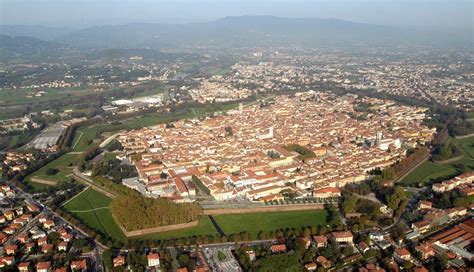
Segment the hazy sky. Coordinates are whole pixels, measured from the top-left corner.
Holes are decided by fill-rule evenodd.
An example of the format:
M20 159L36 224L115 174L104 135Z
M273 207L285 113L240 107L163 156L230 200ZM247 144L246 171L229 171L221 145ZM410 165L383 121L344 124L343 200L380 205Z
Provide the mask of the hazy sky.
M241 1L233 0L169 0L165 1L155 0L83 0L0 0L0 24L21 24L25 25L38 24L52 26L83 27L93 25L120 24L134 22L155 22L166 23L206 21L232 15L271 15L285 17L302 17L335 18L360 22L400 26L473 28L474 22L474 0L319 0L245 0Z

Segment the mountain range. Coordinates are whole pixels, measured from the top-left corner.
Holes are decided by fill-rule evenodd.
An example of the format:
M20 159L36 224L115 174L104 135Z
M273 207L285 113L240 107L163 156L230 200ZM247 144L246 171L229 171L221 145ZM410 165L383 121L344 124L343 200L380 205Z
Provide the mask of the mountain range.
M328 47L373 46L428 45L472 47L472 39L467 35L459 35L455 33L431 33L414 30L345 21L336 19L296 18L284 18L269 16L239 16L235 17L227 17L214 21L202 23L174 24L163 24L133 23L124 25L104 26L95 26L82 29L50 28L42 26L12 26L4 25L0 27L0 34L11 36L29 36L49 43L51 47L66 46L85 49L138 48L160 49L173 48L212 47L218 48L272 46ZM9 50L14 49L10 43L23 41L13 38L8 39L3 36L0 42L0 48L9 47ZM30 43L31 39L24 42ZM37 43L44 46L42 42Z

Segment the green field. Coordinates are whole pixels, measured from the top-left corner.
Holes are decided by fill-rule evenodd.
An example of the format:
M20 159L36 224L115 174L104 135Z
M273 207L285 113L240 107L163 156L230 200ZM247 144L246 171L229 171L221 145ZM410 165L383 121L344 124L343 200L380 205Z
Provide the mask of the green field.
M405 188L404 192L405 196L409 199L414 195L414 192L410 191L407 191Z
M90 188L78 195L64 206L64 209L83 221L88 226L117 240L124 240L125 236L116 223L108 207L112 200L108 197Z
M212 224L208 216L201 216L199 219L199 223L197 226L189 228L178 230L163 232L135 237L132 239L143 240L163 240L177 238L182 238L196 236L217 235L218 233Z
M474 137L468 137L470 138L462 139L456 139L455 144L457 144L458 148L460 148L465 154L466 155L472 159L474 159Z
M75 152L79 152L86 151L94 142L95 140L97 143L101 142L96 139L96 131L92 128L81 128L76 131L72 143L71 147L73 147L73 151Z
M297 228L311 226L326 225L326 220L327 214L326 210L310 210L306 211L271 212L261 213L229 214L213 216L214 218L225 234L239 233L245 231L251 234L252 238L256 238L257 234L261 231L275 231L279 229L292 228Z
M407 186L415 186L419 185L422 186L428 184L432 180L443 178L448 178L453 175L458 174L460 170L458 166L460 164L464 165L471 169L474 169L474 137L470 137L465 139L460 139L450 138L449 140L464 153L464 158L450 163L444 164L440 164L429 161L427 161L422 164L401 181L402 185Z
M59 182L68 180L68 175L72 174L72 167L69 165L76 160L78 155L74 154L66 154L52 161L35 172L30 175L26 178L27 182L31 182L32 186L35 183L29 178L34 177L47 180L55 181ZM59 169L59 172L54 175L47 175L45 171L49 168ZM49 185L41 184L41 187Z

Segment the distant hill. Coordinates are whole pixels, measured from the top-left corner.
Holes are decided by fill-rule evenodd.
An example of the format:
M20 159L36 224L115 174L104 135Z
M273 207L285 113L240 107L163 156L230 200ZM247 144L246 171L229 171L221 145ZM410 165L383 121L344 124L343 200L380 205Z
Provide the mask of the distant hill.
M54 42L50 42L31 37L13 37L5 35L0 35L0 60L3 61L9 60L17 58L29 58L33 59L39 57L47 55L51 56L61 54L64 49L64 46L58 43Z
M179 24L129 24L125 25L92 27L70 33L57 40L61 42L95 48L130 47L147 47L156 48L198 46L227 47L244 46L284 46L288 45L301 46L330 45L341 45L349 43L354 44L362 42L376 42L382 40L386 41L403 34L398 30L387 27L366 24L362 24L332 19L293 19L265 16L241 16L239 17L228 17L215 21L203 23Z
M77 30L78 29L65 28L61 28L47 27L39 25L0 25L0 35L15 36L28 36L47 41L53 41L53 40Z
M53 29L43 29L44 33L35 36L55 37L53 40L59 43L80 48L97 49L128 48L167 49L201 47L230 48L230 47L277 46L324 47L378 46L393 47L404 45L416 45L457 46L472 47L472 40L467 36L434 33L368 24L357 23L334 19L300 18L284 18L269 16L236 16L234 17L227 17L214 21L202 23L176 24L153 24L139 23L110 26L96 26L74 31ZM21 33L27 32L23 28Z

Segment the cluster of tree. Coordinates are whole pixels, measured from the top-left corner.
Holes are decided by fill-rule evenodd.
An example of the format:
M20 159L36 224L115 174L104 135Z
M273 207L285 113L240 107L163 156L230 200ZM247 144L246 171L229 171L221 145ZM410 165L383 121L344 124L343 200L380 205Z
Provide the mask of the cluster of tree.
M325 204L325 208L327 211L327 215L326 222L329 226L333 227L337 227L343 225L340 216L339 212L337 208L337 207L332 204Z
M46 175L51 176L56 175L59 171L59 169L55 168L50 168L46 169Z
M370 222L376 222L380 225L384 225L385 219L381 214L380 209L380 204L370 200L356 197L352 194L345 194L344 199L342 203L342 209L346 215L355 214L358 214L351 217L347 221L347 225L351 226L351 230L358 231L364 229L368 226L374 224Z
M274 150L270 150L267 152L267 156L268 156L273 159L276 159L281 157L281 155L277 152L274 151Z
M92 229L88 224L81 219L69 213L61 208L58 207L54 208L53 206L53 211L65 219L73 225L79 229L85 232L92 239L96 240L105 245L109 247L116 246L121 247L125 245L120 241L116 241L111 237L104 233L96 229ZM90 243L94 243L91 240Z
M29 165L29 167L24 170L20 172L15 174L11 172L5 172L1 174L7 179L11 179L11 181L15 183L18 187L28 192L34 191L34 188L28 184L23 183L24 179L29 175L33 173L49 163L54 160L58 158L64 154L61 150L57 152L48 155L43 153L36 153L38 152L33 153L35 157L35 161Z
M84 152L80 156L77 164L80 171L84 171L87 169L91 169L93 165L91 161L94 158L102 152L102 150L97 146L93 146L89 148Z
M37 135L38 135L45 126L44 124L40 124L40 126L36 128L31 127L31 125L25 130L21 131L17 131L5 133L1 133L1 130L0 133L1 137L0 138L0 150L9 148L10 149L15 149L19 148L23 146L29 142Z
M437 161L441 161L446 160L453 158L458 157L463 155L462 151L457 148L451 141L447 141L442 144L434 146L432 154L433 154L433 159Z
M116 151L117 150L122 151L123 149L123 147L119 141L115 140L111 143L111 144L107 146L107 150L110 152Z
M201 209L197 204L189 203L178 204L163 198L154 199L133 195L123 195L113 199L110 208L118 222L128 230L136 230L175 224L185 223L197 220L202 213Z
M402 206L404 206L403 203L407 198L402 187L398 186L389 189L387 193L385 195L385 200L388 207L393 210L396 211Z
M433 106L430 110L432 114L432 118L425 121L426 124L432 127L436 127L440 130L446 128L451 136L457 136L470 134L474 133L474 123L469 120L469 116L467 112L463 109L459 109L453 106L448 106L445 105L441 106Z
M455 207L463 207L467 208L470 204L474 202L474 197L472 196L468 196L464 193L458 189L454 189L446 192L440 193L434 193L433 198L437 200L433 202L433 206L436 208L441 209L447 209Z
M49 206L53 208L60 207L62 203L76 195L81 191L83 190L84 186L83 184L69 180L71 181L61 182L59 183L55 186L48 186L48 190L46 194L48 196L54 196L52 200L49 202ZM60 191L62 192L60 194L56 194L53 192L57 192Z
M199 190L208 196L210 196L210 191L202 182L197 176L193 175L192 178L193 183L199 188Z
M414 149L407 150L407 156L402 160L397 162L389 167L382 169L378 167L369 171L368 170L368 174L372 175L374 180L378 183L390 182L391 181L402 175L414 167L418 164L429 155L429 150L425 147L421 146Z
M312 158L316 156L314 152L311 150L307 148L297 144L291 144L284 147L287 150L291 152L296 152L301 155L297 156L300 160L304 160L310 158Z
M142 249L133 249L128 251L126 254L126 264L129 269L133 271L145 271L147 266L147 260L145 251ZM102 254L104 265L107 271L119 272L117 271L126 271L124 266L113 267L113 258L118 256L114 256L112 249L106 249Z
M117 159L112 159L110 160L104 160L94 166L92 172L94 176L105 176L110 177L113 181L117 183L121 183L122 179L124 179L137 176L135 169L132 165L125 164L121 164L121 161Z
M283 253L275 254L271 252L268 246L264 245L259 245L251 247L245 246L241 246L235 250L235 254L244 271L276 271L275 268L279 271L304 271L304 264L314 260L313 259L316 254L316 249L312 247L306 250L305 244L296 236L285 238L285 244L287 248L291 253ZM247 253L249 250L253 250L256 256L256 260L252 262L249 258Z
M408 203L408 200L401 186L384 186L383 182L377 179L373 179L375 180L366 181L359 184L350 184L345 186L344 189L349 192L353 192L361 195L365 195L373 192L378 199L385 204L390 208L395 211L395 215L399 215L404 209ZM350 197L349 202L345 204L349 206L349 208L355 207L352 205L354 201L352 197ZM374 209L377 207L373 206L369 209ZM369 205L369 203L364 203L365 205ZM342 207L344 208L344 202Z
M95 176L94 178L93 176L94 183L96 186L101 187L105 190L115 195L132 195L136 197L141 197L140 193L137 191L122 185L116 183L109 179L105 177L99 176Z
M284 236L279 236L279 241L284 243L289 253L279 253L275 254L271 252L268 246L264 245L259 245L250 247L243 245L235 250L235 254L244 271L276 271L275 268L279 271L300 271L304 270L304 264L314 261L316 256L323 256L330 260L333 264L341 263L343 257L349 256L353 254L353 247L341 247L329 239L328 247L320 248L311 247L306 248L304 241L300 237L304 236L309 237L309 235L324 235L331 230L323 226L318 228L317 232L311 232L305 228L304 232L298 232L288 233ZM247 253L251 249L255 254L256 260L251 262ZM365 240L369 240L367 236L356 237L356 242ZM318 271L325 271L321 266Z
M226 136L233 136L233 130L231 126L226 126L228 127L225 127Z
M363 102L359 102L354 106L354 110L358 112L367 113L374 113L374 112L371 108L372 105L369 103Z
M449 136L449 133L447 128L443 128L443 129L438 130L434 135L433 139L431 143L434 146L441 145L444 143L445 143Z
M189 270L187 271L194 271L197 263L195 259L190 257L188 253L186 252L180 252L177 257L177 260L180 268L185 267Z

